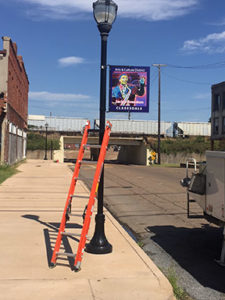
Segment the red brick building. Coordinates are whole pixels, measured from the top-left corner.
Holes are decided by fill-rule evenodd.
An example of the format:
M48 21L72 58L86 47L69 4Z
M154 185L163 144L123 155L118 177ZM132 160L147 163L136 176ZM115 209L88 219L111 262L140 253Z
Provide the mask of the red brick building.
M28 112L28 99L29 83L22 57L17 55L17 45L8 37L3 37L3 50L0 50L0 159L1 163L5 163L12 164L24 158L26 154L26 136Z

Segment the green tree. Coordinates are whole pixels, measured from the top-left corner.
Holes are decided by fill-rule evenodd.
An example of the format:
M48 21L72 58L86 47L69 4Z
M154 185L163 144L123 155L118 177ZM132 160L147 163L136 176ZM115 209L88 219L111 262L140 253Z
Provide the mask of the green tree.
M41 134L30 132L32 133L28 133L27 138L27 150L45 150L45 146L46 140L45 136L39 135ZM50 150L52 144L52 149L55 150L59 150L60 148L60 144L59 139L53 138L48 138L47 141L47 149Z

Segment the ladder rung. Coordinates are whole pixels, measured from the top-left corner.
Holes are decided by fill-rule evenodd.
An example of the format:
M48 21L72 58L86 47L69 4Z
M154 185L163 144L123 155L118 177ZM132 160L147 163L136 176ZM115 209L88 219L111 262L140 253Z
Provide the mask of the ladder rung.
M85 198L85 199L89 198L89 196L85 196L81 195L83 196L76 195L72 195L69 197L74 198L83 198L81 199Z
M78 214L68 213L69 216L80 217L82 217L82 214Z
M72 236L76 236L80 237L81 235L82 234L77 234L66 232L61 232L62 235ZM86 235L86 239L89 240L90 240L90 237Z
M87 147L99 149L101 148L101 145L96 145L98 144L95 145L87 144L82 147L87 148Z
M88 132L99 132L99 129L88 129Z
M87 164L95 164L96 166L97 162L98 161L87 161L81 160L83 161L79 161L79 163L84 164L82 163Z
M72 253L62 252L56 252L57 256L61 255L62 256L75 257L76 255Z
M91 197L89 196L77 196L73 195L73 196L70 197L73 198L77 198L84 199L88 199ZM93 198L97 201L99 199L96 197Z
M78 181L82 180L78 177L74 177L74 180ZM81 161L81 163L82 163L82 162ZM97 163L97 162L96 161L96 163ZM88 178L87 177L87 179L88 179ZM90 178L89 177L89 179L90 179Z
M197 201L193 199L192 199L188 201L190 202L188 203L192 203Z
M61 232L62 235L73 236L80 236L80 234L73 233L67 232Z

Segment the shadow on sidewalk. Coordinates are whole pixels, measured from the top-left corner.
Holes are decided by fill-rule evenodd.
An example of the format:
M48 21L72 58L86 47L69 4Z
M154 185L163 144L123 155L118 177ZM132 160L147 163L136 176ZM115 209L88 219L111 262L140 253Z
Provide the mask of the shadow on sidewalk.
M31 220L35 221L49 228L42 229L44 230L43 231L45 240L46 250L46 251L48 266L50 267L51 260L53 252L53 251L57 237L60 225L60 223L50 223L42 221L39 219L40 217L36 215L24 215L21 217ZM57 259L57 266L59 266L70 267L72 271L74 268L74 258L70 257L67 258L59 257ZM63 236L62 239L62 243L60 247L60 250L68 253L72 253L73 252L71 247L67 236ZM75 223L67 223L66 226L67 229L82 229L82 225ZM74 237L70 237L69 236L70 240L74 240L77 244L80 240ZM69 265L64 262L68 261Z
M202 228L189 228L169 226L151 226L147 227L147 231L152 233L151 239L163 249L167 253L184 269L188 272L202 285L216 290L225 294L225 286L224 282L225 274L225 269L216 263L215 260L220 258L221 248L222 248L223 230L222 228L215 227L208 225L203 225ZM150 258L151 254L149 254Z

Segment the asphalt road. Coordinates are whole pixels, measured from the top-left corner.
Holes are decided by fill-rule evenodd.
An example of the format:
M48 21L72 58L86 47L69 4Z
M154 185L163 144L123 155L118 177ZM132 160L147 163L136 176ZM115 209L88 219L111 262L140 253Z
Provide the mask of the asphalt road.
M174 271L177 275L179 285L184 288L193 299L200 300L225 300L225 269L217 264L214 260L220 257L222 242L222 229L207 222L202 216L202 212L196 203L191 203L191 210L193 217L188 219L186 213L186 194L185 189L180 186L179 180L185 177L185 169L112 164L105 164L104 197L104 201L105 205L111 212L136 240L143 243L143 249L151 258L160 269L166 274ZM86 165L81 168L81 178L90 188L92 183L95 167L92 165Z

